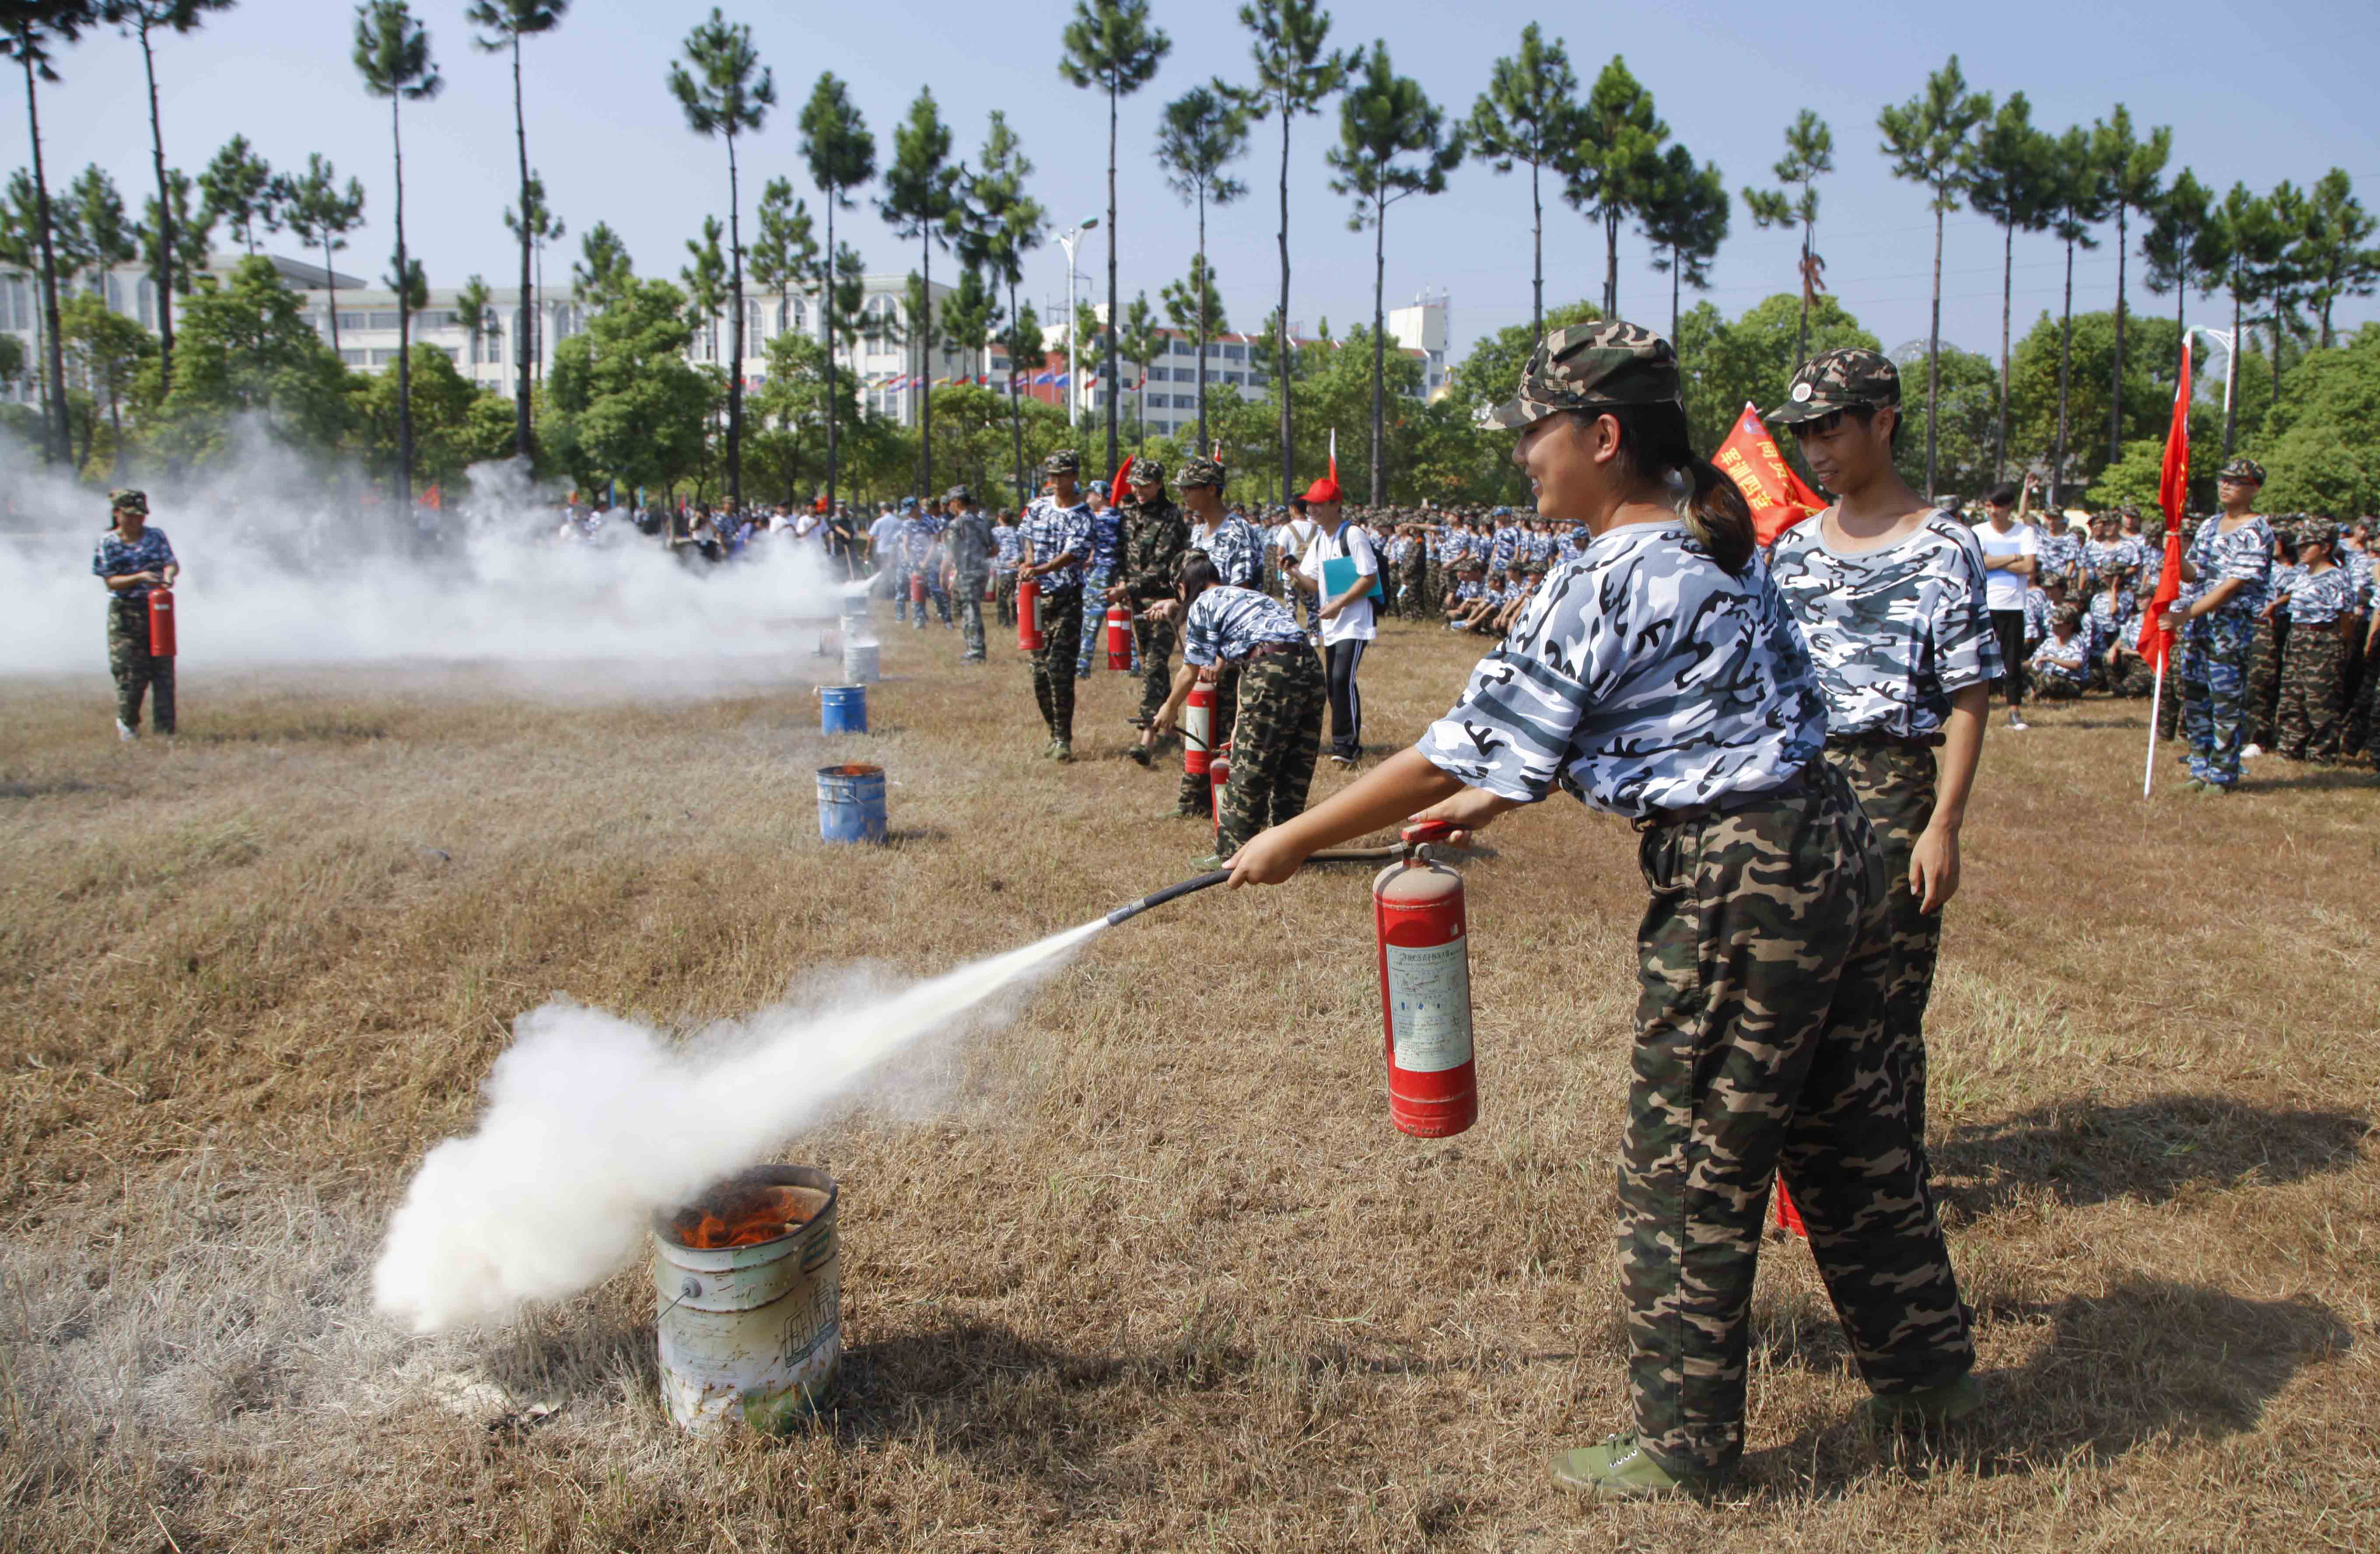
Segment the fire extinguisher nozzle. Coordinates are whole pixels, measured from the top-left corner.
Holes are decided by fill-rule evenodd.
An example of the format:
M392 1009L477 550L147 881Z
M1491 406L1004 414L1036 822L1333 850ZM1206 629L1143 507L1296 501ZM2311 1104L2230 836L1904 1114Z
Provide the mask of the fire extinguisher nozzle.
M1109 926L1113 926L1149 909L1178 898L1228 881L1232 871L1228 869L1218 869L1153 892L1111 912L1104 920Z

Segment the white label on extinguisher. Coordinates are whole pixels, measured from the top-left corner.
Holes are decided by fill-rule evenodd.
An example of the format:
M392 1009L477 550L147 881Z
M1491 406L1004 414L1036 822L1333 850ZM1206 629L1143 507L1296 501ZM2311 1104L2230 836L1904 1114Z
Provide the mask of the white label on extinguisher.
M1447 943L1427 947L1385 946L1392 1053L1395 1067L1407 1072L1427 1073L1451 1070L1471 1060L1473 1050L1466 940L1458 938Z

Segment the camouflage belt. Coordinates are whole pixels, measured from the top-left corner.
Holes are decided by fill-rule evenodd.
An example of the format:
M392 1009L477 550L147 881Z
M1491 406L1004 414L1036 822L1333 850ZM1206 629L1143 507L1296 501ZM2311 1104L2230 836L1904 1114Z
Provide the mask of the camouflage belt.
M1941 734L1926 735L1900 735L1879 731L1866 731L1839 735L1829 734L1825 742L1828 748L1871 747L1937 747L1945 742Z
M1311 652L1311 646L1302 639L1296 643L1275 641L1259 643L1251 648L1247 655L1249 659L1275 656L1293 656L1302 651Z
M1689 823L1722 817L1761 802L1795 794L1813 784L1820 765L1815 760L1778 785L1768 789L1731 794L1707 804L1676 808L1651 808L1633 822L1639 832L1657 827Z

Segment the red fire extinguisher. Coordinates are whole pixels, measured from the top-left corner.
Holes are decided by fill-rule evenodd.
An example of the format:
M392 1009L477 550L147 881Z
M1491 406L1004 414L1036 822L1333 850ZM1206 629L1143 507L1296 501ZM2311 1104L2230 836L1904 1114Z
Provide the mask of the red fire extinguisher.
M1041 650L1044 646L1044 637L1038 619L1039 588L1037 577L1026 577L1019 580L1016 597L1018 646L1021 651L1030 653Z
M910 579L909 596L911 603L919 607L921 611L928 598L928 588L923 573L912 572Z
M1463 885L1459 872L1421 854L1421 844L1446 837L1453 828L1432 820L1406 827L1402 833L1408 856L1378 873L1373 884L1391 1120L1398 1130L1418 1137L1442 1137L1463 1133L1476 1122L1477 1109Z
M1184 739L1185 774L1195 776L1208 774L1211 756L1210 743L1214 694L1210 684L1202 679L1195 682L1186 698L1179 726Z
M1232 742L1227 740L1214 751L1208 764L1210 796L1210 807L1215 833L1215 850L1220 854L1221 850L1220 810L1230 774Z
M176 654L174 609L171 589L163 586L151 588L148 597L150 650L152 657L173 658Z
M1129 671L1132 666L1133 646L1130 610L1123 603L1113 603L1107 608L1105 619L1108 666L1111 671Z

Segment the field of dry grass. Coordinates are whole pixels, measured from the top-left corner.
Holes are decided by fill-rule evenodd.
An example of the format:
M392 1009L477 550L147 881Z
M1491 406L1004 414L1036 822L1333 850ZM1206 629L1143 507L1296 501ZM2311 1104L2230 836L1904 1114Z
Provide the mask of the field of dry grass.
M1041 762L1027 674L1010 650L964 671L942 633L891 637L870 737L827 741L798 683L674 701L588 695L556 704L471 670L230 678L187 659L179 747L115 746L101 679L0 685L0 1546L9 1549L844 1549L2355 1548L2380 1546L2380 1311L2378 788L2369 775L2271 769L2231 799L2138 798L2141 707L2093 701L1990 740L1932 1023L1936 1156L1994 1406L1937 1451L1869 1448L1848 1425L1861 1393L1804 1250L1776 1243L1763 1264L1746 1471L1722 1503L1587 1508L1543 1484L1538 1448L1616 1427L1624 1392L1610 1226L1640 885L1628 829L1562 802L1508 821L1469 876L1484 1118L1466 1136L1428 1144L1394 1134L1384 1112L1365 874L1318 870L1281 891L1195 897L1097 939L1002 1030L905 1057L899 1082L792 1146L843 1181L847 1386L818 1428L783 1442L684 1439L657 1405L650 1286L640 1269L500 1331L417 1341L373 1317L366 1285L380 1227L424 1148L468 1125L512 1018L557 993L687 1031L868 963L896 975L940 970L1070 925L1186 873L1204 838L1158 815L1172 783L1123 761L1123 677L1087 686L1074 767ZM1406 736L1449 700L1470 650L1438 632L1402 630L1366 662L1374 739ZM817 842L810 770L856 755L890 769L892 844L830 850Z

